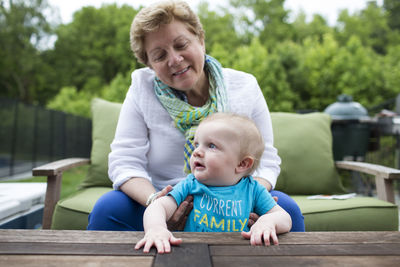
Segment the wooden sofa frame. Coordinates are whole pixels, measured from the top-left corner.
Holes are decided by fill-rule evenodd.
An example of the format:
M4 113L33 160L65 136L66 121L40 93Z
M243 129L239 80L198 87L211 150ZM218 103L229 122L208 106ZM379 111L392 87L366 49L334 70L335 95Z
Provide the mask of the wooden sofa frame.
M32 170L33 176L47 176L47 187L45 199L42 227L44 229L50 229L52 222L52 218L55 207L60 198L62 176L64 171L83 165L90 164L90 159L84 158L68 158L43 165ZM395 203L394 187L393 183L395 179L400 179L400 170L379 165L361 162L347 161L337 161L335 163L337 168L340 169L358 172L371 175L375 177L375 181L378 199L388 202Z

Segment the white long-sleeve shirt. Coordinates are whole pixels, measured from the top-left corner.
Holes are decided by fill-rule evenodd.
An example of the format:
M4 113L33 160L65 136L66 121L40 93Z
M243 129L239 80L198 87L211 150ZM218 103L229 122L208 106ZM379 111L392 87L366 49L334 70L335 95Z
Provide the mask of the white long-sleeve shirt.
M118 189L125 182L133 177L140 177L148 179L156 189L160 190L168 185L174 185L187 176L183 171L184 161L183 149L185 141L184 135L174 126L173 121L166 109L162 106L154 92L153 85L155 74L149 67L135 70L132 74L132 82L122 106L114 140L111 145L111 152L109 156L109 176L113 183L114 189ZM265 143L265 150L261 159L259 167L253 175L267 180L274 187L280 171L280 159L273 145L273 137L272 126L269 111L264 97L254 76L240 71L224 68L223 72L228 94L228 111L244 115L253 119L263 136Z

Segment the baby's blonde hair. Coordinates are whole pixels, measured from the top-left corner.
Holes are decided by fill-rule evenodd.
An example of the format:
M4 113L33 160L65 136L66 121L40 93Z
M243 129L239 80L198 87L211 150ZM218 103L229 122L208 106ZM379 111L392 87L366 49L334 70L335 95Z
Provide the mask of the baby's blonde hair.
M253 165L247 174L251 174L258 168L262 154L263 154L265 146L263 138L259 130L254 121L249 118L245 116L233 113L223 112L219 112L211 115L204 119L201 124L209 122L214 121L220 120L227 123L227 125L231 126L237 134L240 149L240 153L239 157L242 159L248 156L254 159L254 163Z
M140 10L133 20L130 32L130 44L132 50L139 62L148 65L148 57L145 50L145 34L157 31L161 25L170 23L174 20L177 20L183 23L187 26L188 30L198 37L200 41L204 41L204 31L199 18L185 1L164 1L153 4Z

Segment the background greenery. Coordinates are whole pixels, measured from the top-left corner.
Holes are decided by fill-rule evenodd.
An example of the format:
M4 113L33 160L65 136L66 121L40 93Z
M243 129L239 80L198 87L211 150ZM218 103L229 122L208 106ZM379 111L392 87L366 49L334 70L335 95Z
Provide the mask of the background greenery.
M341 11L337 23L331 27L323 16L315 15L311 21L306 21L305 14L299 14L292 23L288 21L290 10L284 9L284 0L230 0L228 7L215 10L210 9L207 1L202 1L196 9L205 28L207 53L221 61L223 65L251 73L257 78L271 111L323 110L329 104L335 102L337 95L344 93L352 95L355 100L367 107L373 107L399 94L400 75L400 0L384 0L382 6L371 0L365 9L351 14L346 10ZM141 67L131 53L129 45L129 31L131 22L138 10L128 5L104 5L99 8L85 7L75 13L72 22L65 24L55 23L48 14L53 8L44 0L12 0L0 2L0 76L1 96L21 99L25 102L46 105L51 108L90 117L89 102L95 96L118 102L123 100L130 83L130 73L136 68Z
M311 21L306 21L306 15L300 13L293 21L289 21L289 11L284 8L284 0L230 0L226 8L211 11L207 1L202 1L196 9L205 29L207 53L215 57L225 66L249 72L256 76L271 111L324 110L327 105L336 101L337 95L344 93L352 95L355 100L371 109L400 93L400 0L384 0L382 6L371 0L365 9L352 13L342 10L335 25L329 25L324 17L316 14ZM76 12L71 23L63 24L53 20L51 14L53 9L46 0L0 0L0 96L18 99L30 104L38 104L73 114L90 117L90 100L94 97L100 97L111 101L122 102L130 83L130 74L134 69L142 67L133 56L129 46L129 31L132 20L139 10L127 5L104 5L99 8L85 7ZM62 197L74 191L84 175L86 166L64 174ZM393 154L393 144L387 145L391 150L382 150L368 156L383 159ZM45 181L45 178L35 178L28 181ZM382 143L393 141L385 138ZM10 116L1 116L4 120Z

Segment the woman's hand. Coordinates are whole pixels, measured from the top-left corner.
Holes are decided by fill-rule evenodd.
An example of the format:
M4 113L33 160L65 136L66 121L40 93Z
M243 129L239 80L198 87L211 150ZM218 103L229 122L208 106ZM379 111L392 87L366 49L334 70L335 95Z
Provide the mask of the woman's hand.
M171 217L167 222L167 226L170 231L182 231L184 228L187 218L189 214L193 208L193 196L189 195L185 199L180 205ZM167 195L173 188L170 184L163 189L159 192L157 198Z
M170 231L182 231L184 228L189 214L193 208L193 196L189 195L185 199L180 205L171 217L167 222L167 226Z

